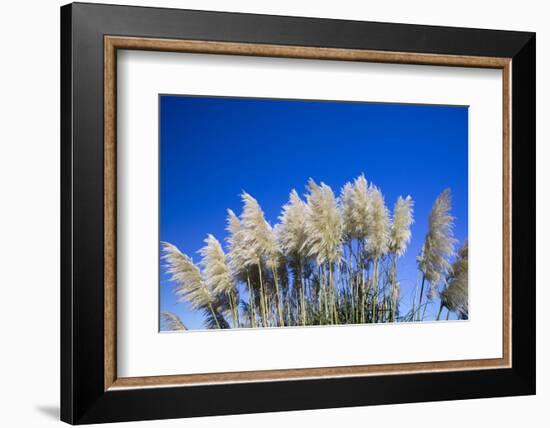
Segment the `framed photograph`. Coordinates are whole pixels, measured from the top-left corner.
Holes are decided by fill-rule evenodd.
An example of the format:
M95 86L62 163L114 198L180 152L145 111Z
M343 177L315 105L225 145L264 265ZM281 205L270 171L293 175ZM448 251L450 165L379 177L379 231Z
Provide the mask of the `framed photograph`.
M76 4L61 7L61 153L62 159L61 420L75 424L535 394L535 37L534 33L87 4Z

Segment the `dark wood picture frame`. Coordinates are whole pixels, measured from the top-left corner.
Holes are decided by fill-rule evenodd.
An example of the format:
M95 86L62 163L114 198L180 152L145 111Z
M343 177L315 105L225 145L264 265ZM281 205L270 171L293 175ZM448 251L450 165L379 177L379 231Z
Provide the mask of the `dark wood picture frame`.
M61 419L72 424L335 407L534 394L535 386L535 35L531 33L240 14L85 4L76 3L61 8L61 190L62 194L61 219ZM137 378L116 378L116 50L126 49L358 61L494 68L503 70L503 86L503 357L499 359L320 368Z

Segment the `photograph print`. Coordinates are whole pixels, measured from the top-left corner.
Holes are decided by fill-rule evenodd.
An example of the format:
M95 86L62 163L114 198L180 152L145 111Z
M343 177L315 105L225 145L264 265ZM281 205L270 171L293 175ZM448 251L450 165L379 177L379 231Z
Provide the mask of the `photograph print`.
M463 321L468 319L468 106L462 106L173 95L159 95L160 208L159 217L159 323L161 332L191 330L302 327L312 326Z

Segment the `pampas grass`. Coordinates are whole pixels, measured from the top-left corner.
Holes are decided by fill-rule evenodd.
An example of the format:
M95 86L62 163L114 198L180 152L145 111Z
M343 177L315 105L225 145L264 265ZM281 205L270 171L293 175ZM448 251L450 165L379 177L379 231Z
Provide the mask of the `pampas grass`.
M271 294L266 287L267 283L263 279L263 274L262 270L265 265L273 276L273 281L275 288L275 298L277 307L278 321L280 326L284 325L283 311L277 273L278 263L280 259L281 252L272 227L266 220L263 212L258 202L250 194L243 192L241 196L243 204L243 211L240 219L243 226L244 238L243 243L249 250L251 256L245 264L258 266L257 267L260 278L260 284L262 297L264 326L268 326L268 315L269 299Z
M256 296L250 278L251 277L249 262L251 259L251 250L247 247L245 242L246 232L240 220L232 210L228 209L227 222L226 230L230 233L226 239L228 247L228 265L231 272L236 283L243 282L246 284L249 297L249 301L246 305L249 320L252 328L256 327ZM236 306L238 316L238 300Z
M323 183L319 185L311 178L308 183L308 189L305 222L306 239L302 248L305 252L306 256L314 258L320 269L322 293L324 298L324 305L326 321L330 319L330 323L337 323L337 315L335 307L334 272L335 263L339 262L342 252L342 241L343 225L335 196L330 186Z
M341 248L342 240L342 220L337 205L337 201L331 188L327 185L323 183L319 185L311 178L308 183L308 193L306 197L307 203L306 209L305 224L306 239L302 247L308 257L313 257L316 261L318 265L332 264L338 262L342 252Z
M306 244L307 234L305 226L306 222L306 217L307 205L299 196L297 192L293 189L290 194L288 203L283 206L281 215L279 217L280 222L275 229L276 234L279 244L293 271L295 296L299 301L300 307L299 316L303 325L307 323L305 279L304 269L307 262L302 254L302 250Z
M224 294L229 304L230 314L232 318L234 327L238 327L239 323L238 311L236 306L238 298L234 281L228 263L225 253L219 241L213 235L209 234L204 241L206 245L198 251L202 257L200 264L203 268L202 270L204 281L208 289L212 290L214 295L220 295Z
M166 330L172 331L176 331L187 330L186 327L178 316L171 312L165 311L161 313L161 317L166 326Z
M286 256L291 257L298 255L304 247L307 239L306 224L306 216L307 206L304 201L300 198L297 192L293 189L290 194L288 203L283 206L282 213L279 217L280 223L276 233L280 247Z
M272 226L267 220L259 202L250 193L241 193L242 209L240 216L228 209L227 216L225 246L211 234L207 235L200 251L201 260L198 265L171 243L162 243L162 259L179 301L188 303L192 310L203 311L205 328L240 328L415 321L424 319L427 306L436 295L440 296L441 307L438 318L444 308L462 318L467 318L467 242L455 257L450 189L443 191L435 201L428 219L428 229L417 263L422 280L420 296L415 298L412 311L400 315L401 288L398 272L398 259L405 254L412 238L413 211L414 203L411 197L398 197L390 216L382 190L361 175L343 186L337 196L329 185L309 179L303 199L295 189L290 192L288 202L283 206L276 225ZM168 329L181 329L177 319L163 313L162 317ZM423 303L425 282L429 284L428 301Z
M193 309L209 309L216 322L219 329L220 327L217 315L214 309L214 296L204 280L200 270L187 255L181 253L177 247L168 243L163 243L163 259L167 262L166 271L170 276L170 280L176 283L175 293L178 297L180 301L184 301L189 303Z
M226 240L228 246L229 266L234 277L239 278L246 277L251 258L250 249L246 246L245 239L245 232L240 220L232 210L228 209L227 223L226 230L230 233Z
M364 174L356 178L353 185L347 183L342 190L342 197L343 212L347 212L345 228L347 232L348 237L352 239L364 239L372 228L371 226L373 218L372 205L372 194L369 189ZM351 194L346 195L347 191Z
M449 257L453 255L455 245L456 241L453 234L454 218L450 213L451 209L451 193L450 189L446 189L439 195L434 204L431 211L428 222L428 231L420 254L417 259L419 268L423 275L418 310L420 311L422 304L425 281L428 281L430 285L428 296L430 302L435 295L441 280L447 273L450 267ZM423 310L425 314L426 305Z
M466 240L459 251L456 259L452 266L447 282L448 286L441 292L441 304L439 313L437 319L439 319L442 308L445 307L450 312L455 312L460 319L468 319L468 243Z
M389 251L399 257L403 256L410 241L411 237L411 232L410 228L413 222L413 203L412 199L409 195L405 198L399 196L394 206L392 223L390 228Z
M370 256L376 260L387 254L390 235L390 229L389 212L385 205L384 198L381 191L376 187L371 187L369 190L371 209L367 235L368 243L368 249Z
M371 209L371 218L369 219L367 236L368 242L368 252L373 261L373 272L372 285L374 289L374 300L372 304L372 312L373 322L377 322L378 317L379 293L379 266L380 258L384 256L388 250L390 226L388 210L385 205L384 198L380 190L372 186L369 190Z
M411 237L411 233L410 228L413 222L413 202L410 196L403 198L399 196L394 206L392 223L390 229L390 233L388 249L392 256L391 277L391 284L390 321L394 321L397 302L399 298L399 284L397 281L397 258L403 256L410 241Z

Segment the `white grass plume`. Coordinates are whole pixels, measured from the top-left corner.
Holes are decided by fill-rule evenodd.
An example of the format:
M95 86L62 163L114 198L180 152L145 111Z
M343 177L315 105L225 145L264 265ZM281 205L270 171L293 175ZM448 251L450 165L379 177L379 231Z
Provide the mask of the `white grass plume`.
M352 223L354 228L352 237L362 239L368 235L369 231L369 225L372 220L373 210L371 193L364 175L361 175L355 179L353 187L353 194L352 198L353 204L352 217L353 221Z
M437 198L432 208L429 218L428 232L420 254L417 259L419 268L430 283L430 296L434 297L436 288L442 277L446 275L450 268L450 264L448 258L454 253L454 246L456 241L453 234L454 218L450 215L451 205L451 193L450 189L446 189Z
M364 239L367 235L369 231L369 225L372 215L371 200L367 181L363 174L354 180L354 184L347 182L341 190L340 201L340 210L342 218L344 234L346 239Z
M343 231L344 239L348 241L354 238L356 228L354 224L353 213L354 208L353 204L354 188L353 183L348 182L342 187L339 200L339 206L341 214Z
M279 217L280 223L275 227L276 235L282 250L286 256L294 256L299 254L306 240L306 232L305 228L306 216L306 204L299 196L297 192L293 189L290 194L288 203L283 206L281 216Z
M308 183L306 218L306 232L307 238L303 246L308 256L314 257L319 265L327 263L334 263L340 260L342 252L342 240L343 226L342 221L335 196L330 186L323 183L319 185L311 178Z
M441 298L444 306L458 314L462 318L468 318L468 243L466 240L465 242L458 252L458 257L452 266L451 271L447 280L448 286L441 294Z
M234 284L226 256L220 243L213 235L209 234L204 241L206 245L198 251L202 257L201 263L204 280L208 288L216 295L223 293L228 293L234 290Z
M411 232L410 227L413 222L413 202L410 196L407 196L404 200L400 195L394 206L393 216L390 233L389 251L400 257L404 254L411 238Z
M369 186L370 216L368 223L368 231L367 235L368 241L368 251L372 258L377 259L387 253L390 234L390 229L389 212L385 205L384 198L381 191L375 186Z
M228 209L227 224L226 229L229 233L226 239L228 247L228 264L233 275L240 280L246 281L246 275L247 267L252 256L250 249L245 244L245 236L246 232L239 219L235 213L232 210Z
M271 268L276 268L276 262L280 255L280 250L273 229L266 220L263 212L259 204L250 194L243 192L241 196L243 203L243 211L240 218L243 229L243 245L250 250L250 256L244 264L249 265L260 264L261 260L265 259L267 265Z
M164 241L162 248L164 254L163 258L167 263L167 273L170 274L170 280L176 283L176 295L179 296L179 300L187 302L195 309L211 308L213 303L213 296L203 279L200 270L187 255L181 253L177 247Z
M162 319L165 324L170 331L178 331L187 330L187 328L176 314L175 314L171 312L165 311L161 313Z

